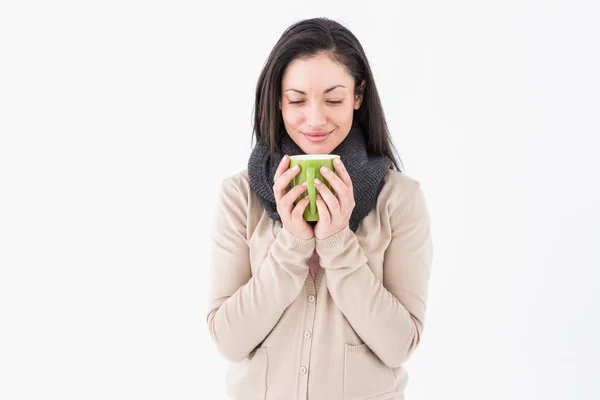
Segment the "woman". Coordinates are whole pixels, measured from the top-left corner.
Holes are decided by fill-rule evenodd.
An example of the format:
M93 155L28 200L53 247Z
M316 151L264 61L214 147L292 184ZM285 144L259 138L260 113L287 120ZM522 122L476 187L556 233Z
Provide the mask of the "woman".
M403 365L418 345L422 334L432 256L429 215L419 182L401 173L370 67L360 43L350 31L334 21L319 18L301 21L289 27L275 45L260 76L256 90L254 132L257 141L245 170L223 181L214 220L209 309L207 319L210 333L221 354L230 361L226 382L227 394L235 399L307 399L311 400L354 399L402 399L408 378ZM315 224L304 221L302 215L308 201L293 202L306 190L302 185L287 190L298 170L288 168L290 154L338 154L342 162L322 174L334 188L335 194L317 181L319 221Z

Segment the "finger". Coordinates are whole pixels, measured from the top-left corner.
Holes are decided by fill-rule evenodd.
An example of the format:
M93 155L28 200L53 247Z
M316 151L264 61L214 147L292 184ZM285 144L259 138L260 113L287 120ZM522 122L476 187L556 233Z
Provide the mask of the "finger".
M330 211L324 201L322 197L323 196L317 195L316 203L317 209L319 216L319 222L325 225L330 225L332 217L331 216Z
M320 171L323 176L331 185L335 192L335 195L339 202L340 206L342 210L350 209L354 207L354 198L352 185L348 186L343 182L341 178L332 171L326 167L322 167Z
M277 181L282 174L289 168L289 157L285 154L280 162L275 174L274 178L274 182L278 182Z
M280 204L284 207L291 208L293 204L307 189L307 182L303 182L303 183L294 187L285 194L280 200Z
M305 210L309 203L309 199L308 196L299 201L297 205L294 208L291 215L293 221L296 220L301 219L303 218L303 214Z
M324 184L319 179L315 178L315 186L317 190L322 197L322 198L332 214L339 212L340 208L340 204L338 200L328 187Z
M341 179L338 175L328 168L324 166L319 170L323 176L332 186L336 193L345 194L348 190L346 185Z
M348 172L340 158L335 158L334 161L334 165L335 171L344 184L350 189L352 189L352 181L350 176Z
M280 176L278 180L275 181L273 188L275 196L278 201L282 196L286 194L288 186L294 177L298 174L300 170L299 166L295 166L287 170Z
M302 193L306 191L307 184L302 184L294 187L283 196L277 200L277 210L280 215L285 215L287 219L292 212L293 206L294 208L294 203Z

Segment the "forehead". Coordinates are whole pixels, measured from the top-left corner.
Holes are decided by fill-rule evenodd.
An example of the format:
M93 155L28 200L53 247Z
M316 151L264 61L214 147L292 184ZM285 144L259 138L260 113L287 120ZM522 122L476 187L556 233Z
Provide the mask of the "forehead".
M338 84L344 85L348 88L352 88L354 81L352 77L345 66L335 62L326 53L308 58L297 59L288 65L282 80L282 85L284 90L290 87L302 90L320 90Z

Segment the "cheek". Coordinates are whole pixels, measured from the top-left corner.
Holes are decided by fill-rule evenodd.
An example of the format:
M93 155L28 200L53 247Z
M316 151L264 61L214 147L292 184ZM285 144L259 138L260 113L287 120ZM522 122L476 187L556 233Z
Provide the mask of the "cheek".
M352 122L354 109L351 104L351 107L338 107L331 111L331 119L339 125L343 125L348 124Z
M294 107L282 106L282 116L285 123L289 125L297 125L301 123L304 117L304 114L301 107Z
M352 123L353 115L354 111L353 104L350 104L340 108L340 106L327 108L325 116L327 120L337 125L347 125ZM292 107L283 105L281 110L283 119L286 124L292 126L297 126L301 124L305 121L305 111L303 107Z

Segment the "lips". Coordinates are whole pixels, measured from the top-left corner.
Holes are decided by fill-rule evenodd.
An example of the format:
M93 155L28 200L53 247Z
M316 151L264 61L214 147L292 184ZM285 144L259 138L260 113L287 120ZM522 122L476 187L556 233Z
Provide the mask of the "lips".
M321 142L325 140L330 136L331 132L327 131L315 131L311 132L303 132L304 135L309 141L314 142Z

